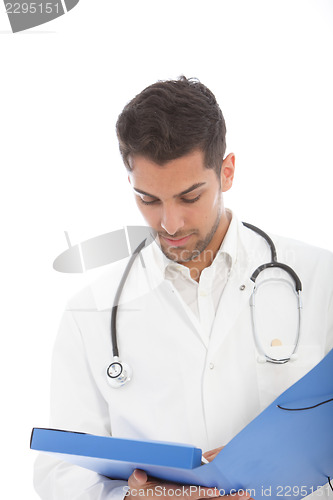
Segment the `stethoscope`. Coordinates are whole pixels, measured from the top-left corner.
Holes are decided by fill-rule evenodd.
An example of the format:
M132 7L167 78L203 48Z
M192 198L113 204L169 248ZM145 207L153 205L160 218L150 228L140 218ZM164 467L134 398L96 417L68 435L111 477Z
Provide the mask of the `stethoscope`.
M279 364L284 364L289 361L293 361L297 357L296 352L299 344L301 325L301 312L302 306L301 299L302 283L295 271L289 266L283 263L278 262L276 248L271 238L263 231L257 227L243 221L243 225L255 232L265 239L269 246L271 251L271 261L260 265L251 275L250 280L255 284L250 298L251 320L254 339L259 354L258 361ZM260 273L269 268L280 268L285 271L294 282L294 286L287 280L282 280L291 287L297 298L298 319L296 336L293 350L290 355L282 358L273 358L266 353L258 336L255 315L255 302L258 288L273 279L264 280L257 284L256 281ZM132 379L132 370L128 364L120 360L117 339L117 332L116 325L118 305L121 294L130 271L136 258L144 247L146 243L145 239L134 251L127 264L115 295L111 315L111 338L113 354L113 358L112 362L107 369L107 379L110 385L114 388L119 388Z

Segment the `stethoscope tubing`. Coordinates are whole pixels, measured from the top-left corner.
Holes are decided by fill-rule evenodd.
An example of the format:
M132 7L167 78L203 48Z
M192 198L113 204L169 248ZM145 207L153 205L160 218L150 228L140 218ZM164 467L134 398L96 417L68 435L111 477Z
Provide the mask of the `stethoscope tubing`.
M265 361L278 364L283 364L289 361L294 356L299 344L301 327L301 307L302 309L301 299L302 283L295 271L289 266L283 263L278 262L276 248L271 238L261 229L251 224L243 222L244 226L258 234L265 239L270 248L271 254L271 261L260 265L252 274L250 280L255 283L250 300L251 312L251 320L254 339L257 349ZM298 298L298 324L294 347L293 351L289 357L278 359L272 358L266 354L258 337L254 312L255 308L255 295L257 290L260 285L256 285L256 280L260 273L266 269L275 267L283 269L293 279L295 286L295 292ZM111 314L110 326L113 357L113 362L108 366L107 373L109 381L112 381L113 387L117 387L116 382L118 376L112 375L113 369L117 372L120 364L119 374L120 386L126 382L126 376L123 369L126 366L128 372L130 372L129 381L131 374L131 370L129 366L119 360L119 352L117 338L117 316L119 300L128 276L136 258L144 247L147 240L143 240L134 251L129 260L124 271L114 298ZM289 285L292 286L289 281Z
M255 232L264 238L268 244L270 248L271 252L271 262L265 263L260 266L252 273L251 277L251 281L255 282L259 274L266 269L275 267L280 268L287 272L294 280L295 284L296 291L302 291L302 284L300 279L294 270L289 266L283 263L278 262L277 257L277 253L276 248L272 240L269 235L259 228L249 223L243 222L243 225L248 228Z
M111 313L111 339L113 352L113 356L119 358L119 352L117 338L117 329L116 324L118 307L120 298L122 292L130 271L136 258L144 247L146 242L145 238L138 246L134 251L129 260L124 271L120 282L115 295Z
M290 282L290 281L281 278L275 280L279 283L283 282L292 288L293 291L296 296L298 313L297 316L297 323L296 334L293 351L291 353L289 357L283 358L274 358L266 354L258 335L257 330L257 326L255 312L255 297L258 290L260 286L264 285L269 282L271 283L274 279L270 278L265 280L261 281L259 285L255 285L250 298L251 320L253 334L255 343L258 351L265 361L277 364L284 364L290 360L295 354L297 350L300 338L301 326L301 313L302 307L300 291L296 291Z

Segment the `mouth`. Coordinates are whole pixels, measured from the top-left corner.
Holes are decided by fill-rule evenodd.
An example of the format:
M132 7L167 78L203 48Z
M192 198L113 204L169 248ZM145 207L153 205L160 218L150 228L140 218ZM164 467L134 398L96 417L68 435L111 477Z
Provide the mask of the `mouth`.
M192 234L191 234L184 237L176 239L170 238L164 236L160 236L161 239L166 242L169 246L176 247L180 247L185 245L189 240L192 236Z

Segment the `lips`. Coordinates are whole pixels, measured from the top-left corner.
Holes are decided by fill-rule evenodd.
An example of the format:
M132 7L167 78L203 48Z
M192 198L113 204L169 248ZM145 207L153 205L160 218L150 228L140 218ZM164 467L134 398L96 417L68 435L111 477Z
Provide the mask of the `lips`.
M192 234L189 235L178 239L170 239L164 236L160 236L169 246L176 247L184 246L188 241L191 238Z

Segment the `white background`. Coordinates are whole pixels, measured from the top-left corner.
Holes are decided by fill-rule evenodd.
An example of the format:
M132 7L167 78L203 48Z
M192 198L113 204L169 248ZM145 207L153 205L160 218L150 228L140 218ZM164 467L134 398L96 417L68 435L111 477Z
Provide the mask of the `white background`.
M68 230L72 244L129 224L140 224L116 143L114 124L124 104L146 86L160 79L195 76L213 90L222 108L227 124L227 151L236 153L237 170L233 188L225 197L225 203L243 219L274 233L282 234L333 250L332 217L332 184L333 154L332 147L333 85L332 62L333 36L333 2L329 0L267 0L263 1L215 0L197 1L81 0L77 7L61 18L27 32L12 34L2 4L0 10L0 43L1 65L0 95L1 311L1 455L6 457L6 469L2 471L2 486L9 485L5 499L36 499L32 484L32 466L35 455L28 449L31 427L48 425L48 398L51 352L62 310L69 296L101 270L84 275L62 275L52 269L53 259L67 247L63 230Z

